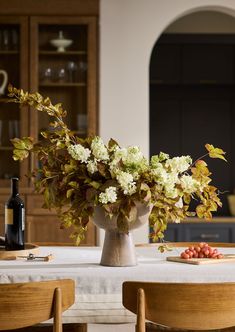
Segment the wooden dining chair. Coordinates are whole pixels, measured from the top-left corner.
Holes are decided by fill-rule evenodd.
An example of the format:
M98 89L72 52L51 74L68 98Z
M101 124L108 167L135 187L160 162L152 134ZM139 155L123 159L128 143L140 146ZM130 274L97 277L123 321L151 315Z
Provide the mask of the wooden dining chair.
M142 282L128 281L123 283L123 305L129 310L137 315L136 332L152 331L152 328L148 329L148 324L145 324L145 319L156 323L154 331L163 331L164 329L172 331L177 331L183 329L197 331L213 330L229 328L235 326L235 283L172 283ZM229 331L235 331L234 327Z
M53 332L62 332L62 312L66 310L74 303L75 297L75 284L73 280L69 279L63 279L61 280L56 280L37 282L33 282L5 284L0 284L0 331L23 328L37 324L53 318Z

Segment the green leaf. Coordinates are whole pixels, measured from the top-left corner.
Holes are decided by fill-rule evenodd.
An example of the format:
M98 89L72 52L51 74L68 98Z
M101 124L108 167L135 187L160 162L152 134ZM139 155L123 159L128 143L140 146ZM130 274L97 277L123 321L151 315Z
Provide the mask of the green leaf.
M67 198L70 198L74 192L74 191L73 187L72 189L67 190L66 195Z
M14 149L13 152L13 159L16 161L20 160L21 161L22 161L28 157L29 153L27 150L22 150Z
M225 152L223 150L219 148L215 148L214 146L210 144L206 144L205 146L208 152L209 152L209 156L212 158L216 158L223 159L221 160L227 161L224 156L225 154Z

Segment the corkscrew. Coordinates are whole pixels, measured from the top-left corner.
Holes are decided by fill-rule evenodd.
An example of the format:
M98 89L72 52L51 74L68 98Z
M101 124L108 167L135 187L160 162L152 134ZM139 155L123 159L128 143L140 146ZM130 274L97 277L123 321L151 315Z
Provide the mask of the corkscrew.
M49 261L53 259L53 255L51 254L44 256L36 256L32 253L28 253L30 254L27 256L17 256L17 258L24 258L30 261L36 260Z

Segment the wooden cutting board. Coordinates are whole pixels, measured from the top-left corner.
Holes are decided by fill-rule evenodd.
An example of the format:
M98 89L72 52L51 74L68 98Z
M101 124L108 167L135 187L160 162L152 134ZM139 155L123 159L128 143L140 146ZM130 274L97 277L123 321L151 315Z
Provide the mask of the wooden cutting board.
M235 255L231 254L224 255L224 258L219 259L203 258L198 258L184 259L178 256L170 256L166 258L167 260L168 261L182 263L198 265L207 264L213 264L229 262L235 262Z
M6 251L5 248L1 248L0 251L0 260L14 260L18 257L17 256L23 255L21 256L28 256L30 252L36 255L39 254L39 248L37 245L29 243L27 243L25 244L25 248L24 250L20 250Z

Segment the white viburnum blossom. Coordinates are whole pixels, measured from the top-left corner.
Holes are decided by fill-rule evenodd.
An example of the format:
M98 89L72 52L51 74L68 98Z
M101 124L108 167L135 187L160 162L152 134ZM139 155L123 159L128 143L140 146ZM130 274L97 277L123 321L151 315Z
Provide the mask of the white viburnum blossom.
M94 161L90 160L89 160L87 164L87 168L88 172L90 172L92 174L98 171L97 165L97 161L95 159Z
M111 186L107 188L106 187L105 192L99 194L99 202L101 202L103 204L112 203L116 202L117 198L117 196L116 187Z
M160 166L159 165L161 162L166 160L169 159L169 155L165 153L161 152L160 151L159 155L153 155L151 158L151 166L152 168L156 168Z
M167 171L164 168L162 164L158 162L158 163L155 164L155 168L151 170L151 174L152 174L156 182L158 182L160 184L165 185L167 183L168 175Z
M100 137L96 136L92 141L91 145L91 149L94 156L97 160L98 161L107 161L109 158L108 150L107 149L103 142L103 141Z
M148 169L148 162L146 158L143 155L138 146L132 146L127 148L127 154L123 161L125 167L127 171L133 175L134 179L138 179L141 173L142 173Z
M199 189L201 184L196 180L189 175L182 175L181 179L180 177L180 182L183 190L185 194L186 193L191 194L195 192Z
M180 173L185 172L189 168L192 163L192 160L190 156L183 156L179 157L175 157L171 159L167 159L165 164L167 168L169 168L173 171Z
M170 185L166 185L165 188L165 194L167 198L171 198L172 199L176 198L179 194L178 189L173 186L175 185L168 184Z
M112 160L109 164L110 169L111 173L115 176L115 175L120 169L120 168L119 164L120 160L125 160L127 153L127 149L125 148L116 147Z
M131 164L137 164L141 163L143 159L143 155L138 146L132 146L127 148L127 154L123 161L126 165Z
M134 180L132 175L129 173L121 171L120 170L116 176L117 180L121 187L125 195L131 195L135 193L137 188L136 189L136 184Z
M169 154L163 153L165 152L160 152L159 155L159 161L161 161L161 162L166 160L169 159Z
M83 162L81 163L86 163L88 159L90 156L91 152L88 148L84 148L82 145L78 144L74 145L70 145L67 150L68 150L68 152L72 157L74 159Z

